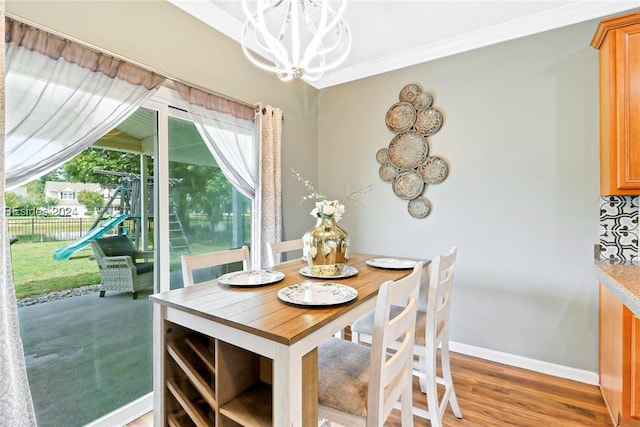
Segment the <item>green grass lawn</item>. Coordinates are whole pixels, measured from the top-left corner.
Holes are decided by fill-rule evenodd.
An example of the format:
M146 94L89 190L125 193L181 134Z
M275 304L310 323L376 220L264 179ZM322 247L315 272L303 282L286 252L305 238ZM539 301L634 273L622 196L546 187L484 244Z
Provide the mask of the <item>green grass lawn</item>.
M55 250L69 243L62 241L33 243L19 241L11 246L13 274L17 298L101 283L100 273L90 245L75 253L69 260L56 261L52 258ZM229 249L229 245L197 244L190 245L193 254ZM181 270L180 253L170 255L170 267L171 271Z
M69 242L58 242L26 243L18 242L11 245L12 265L17 298L49 292L100 283L100 274L90 245L77 252L69 260L57 261L53 259L54 251Z

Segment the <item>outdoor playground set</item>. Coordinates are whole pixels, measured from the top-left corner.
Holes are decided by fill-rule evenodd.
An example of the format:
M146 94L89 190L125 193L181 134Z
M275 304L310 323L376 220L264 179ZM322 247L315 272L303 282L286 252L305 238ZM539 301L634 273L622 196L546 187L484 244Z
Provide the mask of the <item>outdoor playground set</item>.
M76 252L88 245L94 240L101 238L110 232L113 228L118 227L118 234L126 234L135 242L139 242L142 234L142 215L147 215L147 219L153 217L149 212L153 203L148 203L143 207L141 203L141 176L136 174L99 170L94 170L95 173L111 175L120 177L118 184L114 184L115 190L100 213L89 231L78 239L58 248L53 255L54 260L67 260ZM188 243L180 220L174 209L170 217L170 241L172 249L181 249L189 252ZM152 193L153 177L149 177L146 184L147 194L151 201ZM112 209L115 200L120 200L118 213L108 214ZM121 225L127 220L133 220L133 229ZM171 184L176 184L178 180L172 180ZM142 212L143 208L147 212Z

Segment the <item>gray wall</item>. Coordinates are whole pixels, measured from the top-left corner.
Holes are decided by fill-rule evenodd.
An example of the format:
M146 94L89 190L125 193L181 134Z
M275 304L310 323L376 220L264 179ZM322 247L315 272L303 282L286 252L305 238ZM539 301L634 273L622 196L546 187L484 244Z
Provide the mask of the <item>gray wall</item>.
M453 308L453 341L592 371L597 371L597 283L593 274L592 248L598 237L598 151L597 52L588 47L596 21L552 31L318 91L299 82L281 83L273 76L255 69L244 59L237 44L196 21L166 2L27 2L7 0L6 11L190 82L250 103L261 101L282 108L286 117L283 140L283 180L287 238L299 237L313 223L308 202L300 204L304 189L288 171L293 167L315 182L321 190L338 199L350 188L375 183L375 188L358 203L348 202L342 226L351 234L353 250L389 255L431 257L457 244L459 253ZM432 93L446 120L441 131L430 138L432 153L448 159L452 171L442 184L430 186L425 194L433 204L433 212L421 221L408 216L405 205L378 176L377 149L387 146L393 134L385 128L384 116L405 84L416 82Z
M384 254L431 258L455 245L459 248L453 306L452 333L453 341L591 371L597 372L597 282L593 273L593 245L598 239L598 97L597 52L588 46L597 24L593 21L504 43L322 90L318 115L320 188L338 198L347 187L375 183L375 190L362 198L362 203L348 203L342 226L350 232L353 250ZM433 204L432 214L424 219L414 219L407 213L406 202L394 196L390 185L379 180L375 152L387 145L395 134L385 127L385 115L404 85L417 82L434 95L434 104L446 116L442 130L430 137L431 153L446 158L451 170L445 182L427 187L425 195Z

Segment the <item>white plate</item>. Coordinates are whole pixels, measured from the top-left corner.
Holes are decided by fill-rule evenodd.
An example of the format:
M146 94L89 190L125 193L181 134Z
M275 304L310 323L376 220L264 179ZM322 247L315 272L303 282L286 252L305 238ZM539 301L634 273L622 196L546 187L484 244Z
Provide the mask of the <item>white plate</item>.
M312 282L308 281L285 287L278 292L278 298L285 302L298 305L313 306L323 306L343 304L352 300L358 296L357 290L349 286L337 283L321 282Z
M315 275L310 271L310 267L307 266L300 269L299 272L302 275L308 277L325 279L344 278L351 277L357 274L358 272L357 268L351 266L345 265L341 274L333 276L325 276Z
M408 269L412 268L416 265L418 261L406 259L392 258L372 258L374 259L365 260L367 264L374 267L389 269Z
M251 270L249 271L243 271L228 273L223 275L218 278L218 282L222 284L234 286L257 286L275 283L281 280L285 277L284 273L278 271L264 270Z

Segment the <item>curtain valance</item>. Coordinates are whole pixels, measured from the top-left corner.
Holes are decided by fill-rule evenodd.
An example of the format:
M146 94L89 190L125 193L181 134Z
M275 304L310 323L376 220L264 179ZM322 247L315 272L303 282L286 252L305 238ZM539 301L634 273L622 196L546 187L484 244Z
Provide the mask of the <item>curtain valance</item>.
M4 23L8 26L5 38L5 101L6 105L5 126L5 190L15 188L41 176L56 168L90 146L130 115L155 92L165 77L61 38L7 17Z
M34 51L55 60L62 58L68 62L90 70L94 72L99 72L111 78L116 78L137 86L142 86L147 89L154 89L167 79L164 76L148 71L119 59L99 52L18 21L5 16L5 43L14 45L30 51Z
M239 103L204 91L175 81L176 89L182 98L189 102L189 104L194 105L222 113L229 114L237 118L247 120L253 120L255 115L255 108L250 106Z

